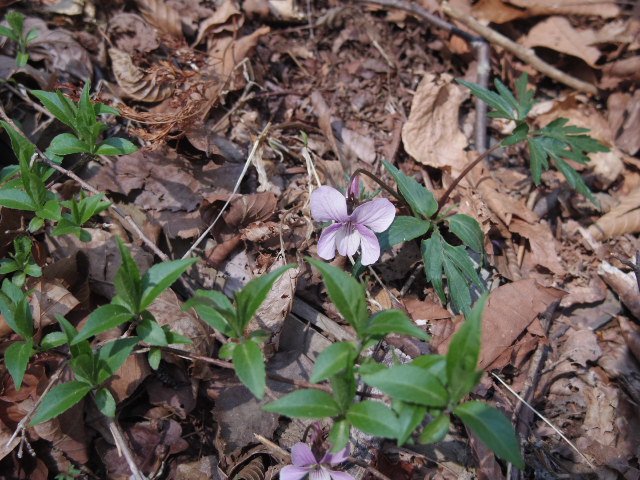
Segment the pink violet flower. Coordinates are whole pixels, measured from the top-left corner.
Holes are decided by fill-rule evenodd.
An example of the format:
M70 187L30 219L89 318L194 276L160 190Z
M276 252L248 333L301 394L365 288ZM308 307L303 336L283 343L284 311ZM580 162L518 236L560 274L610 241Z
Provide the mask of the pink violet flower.
M361 259L362 265L369 265L377 261L380 255L380 248L378 240L373 232L382 232L389 228L395 217L395 206L388 200L384 198L375 199L364 203L356 207L352 212L348 212L347 201L344 195L334 188L327 186L321 186L311 195L311 214L316 221L323 222L332 221L336 222L323 230L318 243L318 255L325 260L331 260L335 255L336 248L341 255L354 255L360 246L362 252Z
M334 454L330 454L328 450L319 462L316 458L309 445L300 442L293 446L291 453L292 461L292 465L285 466L280 472L280 480L302 480L307 474L310 480L354 480L354 477L347 473L333 470L329 467L342 463L348 458L349 452L349 446Z

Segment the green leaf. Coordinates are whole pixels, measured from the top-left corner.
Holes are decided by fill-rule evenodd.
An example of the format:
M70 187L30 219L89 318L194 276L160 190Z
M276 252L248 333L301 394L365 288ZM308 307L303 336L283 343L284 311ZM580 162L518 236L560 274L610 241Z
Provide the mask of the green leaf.
M483 101L489 106L495 109L498 112L491 112L493 117L503 118L515 120L513 112L513 108L509 101L498 94L476 84L460 79L456 79L457 82L469 88L474 95Z
M33 319L30 305L27 298L24 297L16 303L12 320L8 316L4 318L11 328L22 337L27 340L33 338Z
M10 345L6 350L4 355L5 365L7 369L13 378L16 390L20 390L21 384L29 362L30 357L35 353L32 339L29 339L24 342L16 342Z
M10 138L12 148L19 160L21 168L29 168L30 161L35 152L35 145L22 135L22 133L17 131L12 125L5 121L0 121L0 123L6 131Z
M426 415L427 407L399 401L393 401L393 407L398 416L398 436L397 434L398 445L402 445L406 443L411 434L420 424Z
M260 348L254 341L246 341L243 343L237 344L234 350L232 359L236 374L245 386L260 400L264 397L266 383L265 379L266 373L264 362Z
M438 407L446 406L449 400L447 392L439 379L435 376L430 374L425 370L413 365L400 365L372 374L363 376L363 379L367 384L377 388L391 396L392 398L427 406Z
M338 374L330 377L330 384L332 389L333 397L341 412L345 412L350 406L353 403L357 386L352 364L343 374Z
M446 357L446 370L449 388L453 401L456 402L470 392L480 378L476 370L480 352L482 331L481 327L482 313L488 296L486 292L476 303L466 321L454 336L450 343Z
M307 261L317 268L321 273L330 298L347 322L348 322L359 334L366 323L368 317L366 304L364 287L355 279L345 272L338 268L317 260L307 257Z
M431 227L431 222L411 216L396 216L392 224L386 231L377 234L380 244L381 250L385 250L397 244L415 239L427 233Z
M80 333L74 338L71 344L74 345L93 336L111 329L130 321L134 318L134 314L125 307L115 304L108 304L102 306L95 310L90 314L84 327Z
M265 411L275 412L289 417L298 418L317 418L332 417L340 414L340 409L332 397L327 393L323 391L314 389L301 389L293 392L263 407Z
M420 215L427 219L437 212L438 204L433 194L413 178L406 175L386 160L382 160L385 167L394 178L398 186L398 190L409 204L416 215Z
M144 317L138 324L136 328L136 332L142 342L143 341L153 346L168 346L168 342L164 331L149 312L144 312L149 315L144 315Z
M534 182L536 186L540 185L542 171L549 169L548 159L547 161L548 155L544 150L540 143L540 139L531 137L527 139L528 147L529 145L530 159L530 166Z
M45 203L42 207L36 210L36 215L42 218L56 221L61 219L61 209L60 204L57 198L53 198Z
M92 385L97 385L97 370L96 357L92 352L88 352L73 357L70 361L70 365L77 379Z
M37 28L32 28L27 34L25 38L25 43L27 43L27 44L34 40L38 37L39 33Z
M75 130L76 128L76 122L75 120L77 107L58 90L56 93L37 90L32 90L31 93L36 96L47 109L60 121Z
M424 429L419 438L419 442L422 444L428 444L440 442L444 439L450 428L450 419L449 414L445 412L442 412L434 418Z
M159 348L150 348L149 352L147 357L149 364L153 370L157 370L160 364L160 362L162 358L162 350Z
M427 279L433 286L441 301L446 305L446 297L443 286L443 273L442 273L444 262L444 240L437 230L431 237L422 241L421 246L421 251L424 263L424 266Z
M4 36L16 42L20 41L19 40L18 36L10 29L4 26L0 25L0 36Z
M78 102L77 114L76 118L77 122L78 131L83 133L85 140L91 143L90 148L93 149L98 132L92 130L92 127L97 123L94 108L90 96L90 82L88 79L85 83Z
M427 354L415 358L411 363L411 365L421 368L427 371L432 375L438 378L444 386L447 384L446 367L446 357L442 355L432 354Z
M20 267L17 262L13 259L4 259L0 260L0 274L4 275L7 274L12 273L20 269Z
M97 117L97 115L107 114L116 115L120 115L120 112L115 108L104 104L99 102L97 102L93 104L94 109L94 113Z
M482 402L473 401L461 404L454 409L453 413L459 417L471 430L484 443L499 457L515 465L520 469L524 469L524 462L521 456L519 442L514 429L510 421L498 410Z
M528 76L526 72L524 72L515 83L517 97L519 102L518 112L518 119L523 120L527 117L534 103L533 99L536 91L532 89L527 90L528 82Z
M71 133L65 133L55 136L47 150L55 154L64 156L65 155L79 153L91 153L91 147Z
M131 154L138 150L137 146L130 141L122 138L114 137L106 139L99 144L95 152L96 155L105 155L110 156Z
M192 265L198 261L197 257L166 262L154 265L148 270L142 278L141 285L142 292L139 307L139 311L145 310L163 291L167 289Z
M126 360L138 343L139 339L135 337L130 337L126 338L121 338L103 345L98 352L98 366L97 383L101 383L105 381L110 377L116 373Z
M429 335L413 324L404 311L391 309L379 312L374 315L369 319L363 334L379 339L390 333L395 333L409 335L419 338L426 341L430 339Z
M511 134L502 141L501 146L509 146L517 144L523 141L528 138L529 130L529 126L524 120L516 126Z
M310 379L311 383L316 383L326 379L346 369L352 364L356 356L356 350L352 343L348 342L338 342L331 345L321 352L316 359L312 375Z
M118 295L129 307L132 312L137 313L143 312L144 308L140 308L142 296L142 289L140 273L138 268L129 251L120 237L116 237L117 244L121 254L122 263L114 279L114 284Z
M116 408L116 402L113 396L109 390L105 387L104 387L97 390L95 394L95 401L99 411L104 415L110 418L115 418Z
M55 331L49 333L44 337L40 343L40 347L42 350L46 350L60 346L67 343L67 338L65 332Z
M16 64L19 68L24 67L27 63L29 58L29 54L27 53L18 53L16 56Z
M233 353L238 344L239 343L233 342L229 342L225 344L219 349L218 356L223 359L230 358L233 356Z
M349 441L351 424L348 420L343 419L335 422L330 432L329 437L329 441L332 446L331 453L336 453L344 449L348 445Z
M78 381L72 381L66 383L57 385L50 390L45 396L29 425L29 427L35 426L59 415L67 410L76 404L86 396L91 391L92 386L84 382Z
M8 13L6 17L7 22L12 28L12 29L16 34L21 35L23 31L24 23L24 15L19 12L14 10Z
M297 264L287 264L273 271L256 278L247 283L240 292L236 292L235 296L237 308L237 319L239 323L239 330L243 331L246 326L251 320L262 303L263 303L276 280L286 271L295 266Z
M368 434L386 438L397 438L398 426L398 420L394 412L387 406L380 402L369 400L365 400L351 406L347 414L347 419L358 429Z
M37 207L32 198L23 190L11 189L2 189L0 192L0 206L16 210L35 211Z

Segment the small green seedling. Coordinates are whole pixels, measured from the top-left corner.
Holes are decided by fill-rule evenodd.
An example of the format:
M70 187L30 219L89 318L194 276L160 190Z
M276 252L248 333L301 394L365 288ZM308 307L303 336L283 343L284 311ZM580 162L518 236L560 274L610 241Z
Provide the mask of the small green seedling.
M17 67L22 67L27 64L29 57L27 50L27 45L38 36L38 31L35 27L24 34L24 17L20 12L12 11L7 14L6 18L7 22L11 28L0 25L0 36L4 36L14 41L17 47L16 61Z

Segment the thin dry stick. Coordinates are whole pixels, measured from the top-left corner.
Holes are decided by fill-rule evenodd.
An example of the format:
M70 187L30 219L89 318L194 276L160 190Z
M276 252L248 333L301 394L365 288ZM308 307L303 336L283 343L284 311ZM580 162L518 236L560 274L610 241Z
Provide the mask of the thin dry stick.
M143 232L138 225L134 222L132 218L117 207L112 204L109 208L125 220L138 235L145 244L159 257L164 261L170 261L169 257L158 248ZM40 149L36 147L36 151L40 157L42 161L52 168L77 182L82 188L94 194L98 194L102 193L86 182L73 172L62 167L51 161ZM28 140L24 134L8 116L3 108L0 104L0 116L16 130L21 135Z
M238 190L243 179L246 174L258 148L268 132L271 126L270 121L261 132L255 142L235 185L233 190L227 200L214 220L209 226L200 236L183 256L182 259L189 257L193 251L204 239L214 227L234 197Z
M147 480L143 473L138 468L135 462L135 460L126 440L119 427L113 418L107 417L105 416L110 431L113 437L120 454L123 455L135 480Z
M498 380L505 388L536 415L554 430L568 445L584 459L591 468L595 470L596 468L588 458L554 425L545 417L541 414L516 392L505 382L497 375L491 371L492 376Z
M444 13L455 19L460 21L490 42L501 46L512 53L517 57L527 63L540 72L560 82L577 90L596 95L598 94L598 90L594 85L576 78L567 74L539 58L535 53L533 49L522 46L487 26L483 25L471 16L454 8L446 0L441 3L441 7Z

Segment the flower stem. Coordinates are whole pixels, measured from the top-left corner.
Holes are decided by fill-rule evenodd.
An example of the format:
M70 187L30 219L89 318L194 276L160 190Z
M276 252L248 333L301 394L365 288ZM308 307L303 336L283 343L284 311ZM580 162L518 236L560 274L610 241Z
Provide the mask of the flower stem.
M364 169L360 168L353 172L350 178L350 184L355 175L362 174L367 176L373 180L380 186L389 193L395 198L407 207L410 212L411 208L407 201L396 191L394 190L387 184L376 175Z
M438 209L435 214L436 216L443 207L448 199L452 192L460 182L475 166L502 146L501 143L497 143L497 144L481 154L475 159L469 163L459 175L454 180L441 197L438 202Z

